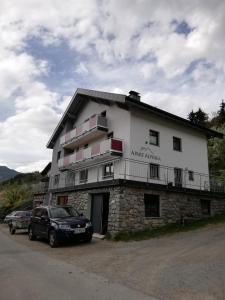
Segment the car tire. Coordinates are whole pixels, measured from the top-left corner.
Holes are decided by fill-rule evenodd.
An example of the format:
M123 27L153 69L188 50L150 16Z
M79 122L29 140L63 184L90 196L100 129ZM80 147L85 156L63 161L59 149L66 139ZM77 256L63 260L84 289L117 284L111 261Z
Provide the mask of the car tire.
M92 236L90 236L83 241L86 243L91 243L92 239Z
M12 227L14 226L10 225L9 228L10 234L13 235L16 233L16 229Z
M56 248L58 246L58 242L55 230L51 230L49 233L49 244L51 248Z
M29 227L28 232L29 241L30 239L31 241L36 240L36 236L33 232L33 231L32 227Z

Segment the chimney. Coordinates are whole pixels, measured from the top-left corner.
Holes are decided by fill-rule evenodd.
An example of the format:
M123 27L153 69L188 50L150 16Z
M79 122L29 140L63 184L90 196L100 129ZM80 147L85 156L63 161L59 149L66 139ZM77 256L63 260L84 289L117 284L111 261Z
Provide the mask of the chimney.
M141 98L139 93L135 91L131 90L129 93L129 96L128 97L134 100L139 101L140 101Z

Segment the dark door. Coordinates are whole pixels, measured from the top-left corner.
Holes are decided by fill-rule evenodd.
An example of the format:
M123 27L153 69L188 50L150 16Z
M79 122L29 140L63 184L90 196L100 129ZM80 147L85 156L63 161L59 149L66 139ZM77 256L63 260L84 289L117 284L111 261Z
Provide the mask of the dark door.
M175 186L180 187L182 187L182 169L178 168L175 168L174 171L174 180Z
M93 227L94 233L105 234L107 231L108 221L109 201L109 194L103 193L105 194L94 194L92 195L91 220Z
M102 234L106 234L107 233L108 225L108 221L109 205L109 193L107 193L103 195L103 205L102 222Z

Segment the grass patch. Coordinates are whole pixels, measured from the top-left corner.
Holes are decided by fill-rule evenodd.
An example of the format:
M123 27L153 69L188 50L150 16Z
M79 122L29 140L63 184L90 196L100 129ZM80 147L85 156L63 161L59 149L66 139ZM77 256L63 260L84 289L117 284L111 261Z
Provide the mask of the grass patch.
M184 225L180 224L170 224L163 226L159 228L142 230L143 231L127 232L121 232L117 234L113 237L107 236L108 239L111 239L115 241L136 241L145 240L157 237L173 234L178 232L182 232L194 230L204 227L211 224L216 224L225 223L225 214L221 215L219 215L214 217L206 218L198 220L194 220L186 222Z

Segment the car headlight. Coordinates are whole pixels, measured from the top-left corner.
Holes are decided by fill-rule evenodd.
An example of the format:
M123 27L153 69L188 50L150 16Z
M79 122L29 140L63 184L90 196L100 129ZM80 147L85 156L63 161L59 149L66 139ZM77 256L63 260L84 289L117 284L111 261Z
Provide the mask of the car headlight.
M86 228L92 226L91 222L87 222L86 224Z
M66 225L60 224L58 226L59 229L67 230L71 229L70 225Z

